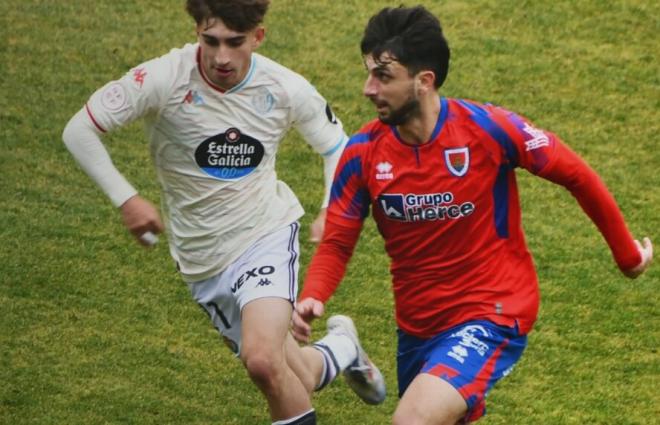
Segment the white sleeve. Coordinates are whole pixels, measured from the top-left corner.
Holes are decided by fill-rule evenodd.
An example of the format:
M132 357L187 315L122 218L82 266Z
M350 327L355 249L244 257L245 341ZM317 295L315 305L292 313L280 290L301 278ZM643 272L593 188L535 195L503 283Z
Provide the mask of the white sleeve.
M167 100L174 71L175 64L167 55L144 63L128 71L122 78L108 83L93 94L89 99L86 105L87 111L95 126L102 132L107 132L127 124L150 113L157 113Z
M105 193L116 207L120 206L137 192L115 167L99 136L100 132L92 121L85 107L71 118L64 130L62 137L66 146L81 167L89 176Z
M157 113L167 98L176 63L166 55L146 62L132 69L119 79L108 83L93 93L83 108L71 118L63 133L63 141L81 167L106 194L117 208L138 192L121 174L114 165L100 138L101 134L127 124L149 113Z
M316 90L312 85L305 81L302 87L292 98L293 102L294 124L296 128L312 148L324 158L324 175L325 189L322 207L327 207L329 201L331 188L336 166L347 142L348 138L343 129L342 123L334 114L329 104Z

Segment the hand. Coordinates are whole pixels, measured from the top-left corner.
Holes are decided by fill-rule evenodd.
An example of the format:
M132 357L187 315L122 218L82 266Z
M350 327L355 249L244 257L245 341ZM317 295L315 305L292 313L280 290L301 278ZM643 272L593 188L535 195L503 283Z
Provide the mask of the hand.
M321 317L324 313L324 304L320 301L313 298L306 298L297 303L292 315L292 333L295 339L300 342L308 343L311 336L311 322L316 318Z
M131 232L141 245L147 247L152 246L155 242L147 238L142 238L148 231L155 235L163 232L164 227L157 210L152 204L138 195L135 195L127 200L120 208L123 221L127 229Z
M644 272L650 265L652 261L653 253L653 249L651 241L647 236L643 240L643 244L636 240L634 241L638 249L642 259L639 265L631 269L623 271L626 276L632 279L636 278Z
M322 208L318 215L310 226L310 236L309 240L314 243L318 243L321 241L323 234L325 225L325 221L327 213L327 208Z

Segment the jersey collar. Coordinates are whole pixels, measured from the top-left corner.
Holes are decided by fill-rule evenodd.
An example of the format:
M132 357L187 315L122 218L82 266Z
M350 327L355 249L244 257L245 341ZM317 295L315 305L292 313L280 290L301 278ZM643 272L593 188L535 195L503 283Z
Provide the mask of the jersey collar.
M228 90L223 89L212 82L207 77L204 72L203 68L201 64L201 49L199 46L196 55L197 67L199 72L203 80L214 90L224 94L234 93L242 89L251 79L253 74L254 74L256 58L252 53L250 67L245 77L240 83Z
M448 114L447 98L441 96L440 101L440 111L433 131L427 143L432 142L438 135L442 129L446 121ZM396 127L392 125L390 127L397 140L406 145L411 145L405 142L401 137Z

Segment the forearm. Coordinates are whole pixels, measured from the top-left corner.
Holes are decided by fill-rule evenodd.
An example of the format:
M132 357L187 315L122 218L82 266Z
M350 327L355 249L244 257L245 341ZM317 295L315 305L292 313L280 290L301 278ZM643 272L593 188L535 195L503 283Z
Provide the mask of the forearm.
M581 207L598 228L609 246L618 267L622 270L632 269L640 263L641 258L632 236L626 225L624 218L614 198L600 178L581 158L561 144L558 159L541 172L541 176L567 188L576 199Z
M324 178L324 197L321 206L322 208L326 208L329 202L332 184L336 168L344 148L348 139L344 134L341 141L328 152L322 154L324 166L323 168Z
M312 297L325 303L334 293L345 274L347 266L359 237L360 229L353 229L342 227L328 221L323 239L313 257L307 272L300 299Z
M90 121L86 110L82 109L73 116L65 128L62 136L65 144L80 166L85 172L104 192L115 206L119 207L137 192L115 167L99 136L98 131Z

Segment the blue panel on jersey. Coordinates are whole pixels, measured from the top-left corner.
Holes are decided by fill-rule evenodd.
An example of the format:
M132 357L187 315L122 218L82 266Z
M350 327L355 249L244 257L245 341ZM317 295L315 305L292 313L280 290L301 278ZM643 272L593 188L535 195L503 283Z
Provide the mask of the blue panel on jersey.
M507 157L514 167L518 165L518 155L513 142L507 133L493 120L489 116L488 112L484 109L474 104L472 104L463 100L459 100L459 103L468 109L472 112L471 118L499 144L506 152Z
M500 166L495 184L493 188L494 208L494 219L497 233L500 238L508 238L509 236L508 220L509 214L509 197L508 174L511 166L504 164Z
M352 136L349 140L346 147L347 148L353 145L357 144L366 143L370 141L371 139L371 134L367 133L357 133Z
M357 156L346 162L335 178L331 191L330 202L333 202L342 195L345 187L351 177L356 176L361 177L361 156Z

